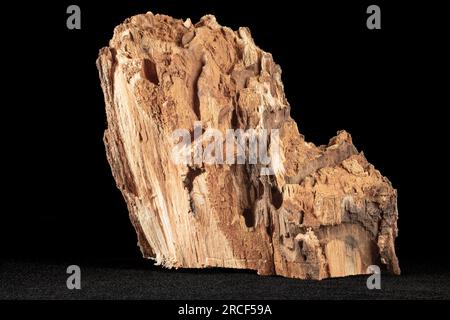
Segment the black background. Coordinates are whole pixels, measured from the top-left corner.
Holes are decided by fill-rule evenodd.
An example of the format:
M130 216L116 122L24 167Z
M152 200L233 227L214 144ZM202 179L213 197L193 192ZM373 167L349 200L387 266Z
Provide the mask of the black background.
M114 27L131 15L150 11L198 21L204 14L214 14L220 24L236 29L240 26L249 27L257 45L271 53L283 71L282 77L293 117L308 141L321 145L343 128L352 134L355 145L398 189L400 218L397 251L402 269L407 273L409 265L425 262L431 273L434 265L448 265L448 220L447 193L448 149L447 134L448 82L446 42L449 36L442 28L445 22L438 15L445 11L436 4L374 1L276 1L269 3L258 1L174 1L170 0L96 1L23 1L2 12L11 20L3 36L4 67L12 71L5 77L3 132L5 189L0 223L2 252L0 257L30 260L50 259L121 261L150 265L142 260L122 196L116 187L106 160L102 138L106 123L103 97L95 64L99 48L107 45ZM79 4L82 14L82 30L66 29L66 7L71 4ZM371 4L379 4L382 14L382 30L366 29L366 7Z

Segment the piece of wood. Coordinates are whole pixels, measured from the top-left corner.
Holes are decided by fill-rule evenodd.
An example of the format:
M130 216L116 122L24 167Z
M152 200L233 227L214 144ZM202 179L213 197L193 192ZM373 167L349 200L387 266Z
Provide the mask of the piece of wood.
M247 27L235 31L219 25L213 15L205 16L196 24L162 15L148 13L129 18L115 29L109 47L101 49L97 63L105 99L108 126L104 136L108 160L115 180L127 203L130 217L138 236L138 243L143 255L167 267L185 267L192 268L219 267L252 269L263 275L277 274L289 277L318 279L367 273L368 265L377 264L396 274L400 273L394 245L397 234L397 195L390 183L356 149L349 134L343 130L326 145L317 147L305 141L289 114L290 108L284 94L280 67L274 63L272 56L256 46ZM262 175L263 164L239 164L175 163L172 158L175 144L173 134L176 129L185 129L192 134L196 123L201 126L200 139L186 145L190 156L207 144L206 130L213 127L225 135L227 129L255 130L260 135L265 128L269 133L270 172ZM275 151L275 141L279 141L279 148Z

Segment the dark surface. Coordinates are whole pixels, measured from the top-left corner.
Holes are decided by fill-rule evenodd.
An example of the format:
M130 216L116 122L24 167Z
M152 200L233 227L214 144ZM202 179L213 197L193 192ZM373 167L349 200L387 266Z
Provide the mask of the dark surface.
M68 290L66 286L66 268L72 263L39 262L7 260L1 264L0 277L0 299L189 299L254 299L338 299L450 299L450 270L442 267L417 266L405 267L403 276L381 275L381 290L368 290L366 286L366 276L357 276L344 278L328 279L320 281L291 279L279 277L262 277L246 271L210 269L206 270L167 270L151 266L150 261L139 264L127 262L94 262L79 263L81 270L81 290Z

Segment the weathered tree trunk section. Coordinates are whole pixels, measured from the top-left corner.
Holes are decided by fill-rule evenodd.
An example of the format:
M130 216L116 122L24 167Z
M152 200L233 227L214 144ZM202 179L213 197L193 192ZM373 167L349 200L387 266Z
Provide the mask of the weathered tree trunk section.
M325 146L318 147L305 141L289 115L290 107L284 94L280 67L274 63L272 56L255 45L248 29L239 27L238 32L219 25L213 16L205 16L196 24L162 15L146 14L129 18L115 29L110 45L100 51L97 63L105 99L108 126L104 138L108 158L115 180L127 203L130 217L138 236L138 242L143 255L167 267L185 267L192 268L219 267L252 269L263 275L277 274L289 277L318 279L367 273L368 265L377 264L396 274L400 273L393 243L397 235L397 195L390 183L356 149L349 134L342 130ZM254 163L214 164L192 161L187 164L173 162L174 147L178 142L172 134L178 129L187 129L194 136L194 125L201 125L200 138L184 147L192 156L199 148L205 148L212 138L205 135L208 127L226 135L226 129L254 130L258 136L268 131L269 164ZM275 150L275 129L278 134L279 148ZM220 149L211 153L216 156Z

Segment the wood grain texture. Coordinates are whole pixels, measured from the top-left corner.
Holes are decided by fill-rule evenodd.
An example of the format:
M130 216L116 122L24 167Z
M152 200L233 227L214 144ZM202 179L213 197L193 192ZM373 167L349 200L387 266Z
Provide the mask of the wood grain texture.
M256 46L247 27L235 31L219 25L214 16L205 16L196 24L162 15L148 13L130 18L116 28L109 46L101 49L97 63L105 99L108 126L104 136L107 155L115 180L127 203L130 217L138 236L138 243L144 256L164 266L194 268L219 267L252 269L263 275L275 274L289 277L320 279L366 273L368 265L377 264L396 274L400 273L394 245L397 234L397 195L390 182L377 171L353 145L351 136L343 130L326 145L319 146L306 142L289 114L290 106L284 94L280 67L274 63L272 56ZM201 121L202 129L215 128L225 134L227 129L279 130L280 153L269 152L274 175L260 175L261 164L176 164L170 159L174 144L172 131L182 128L192 131L195 121ZM195 148L194 142L187 148Z

